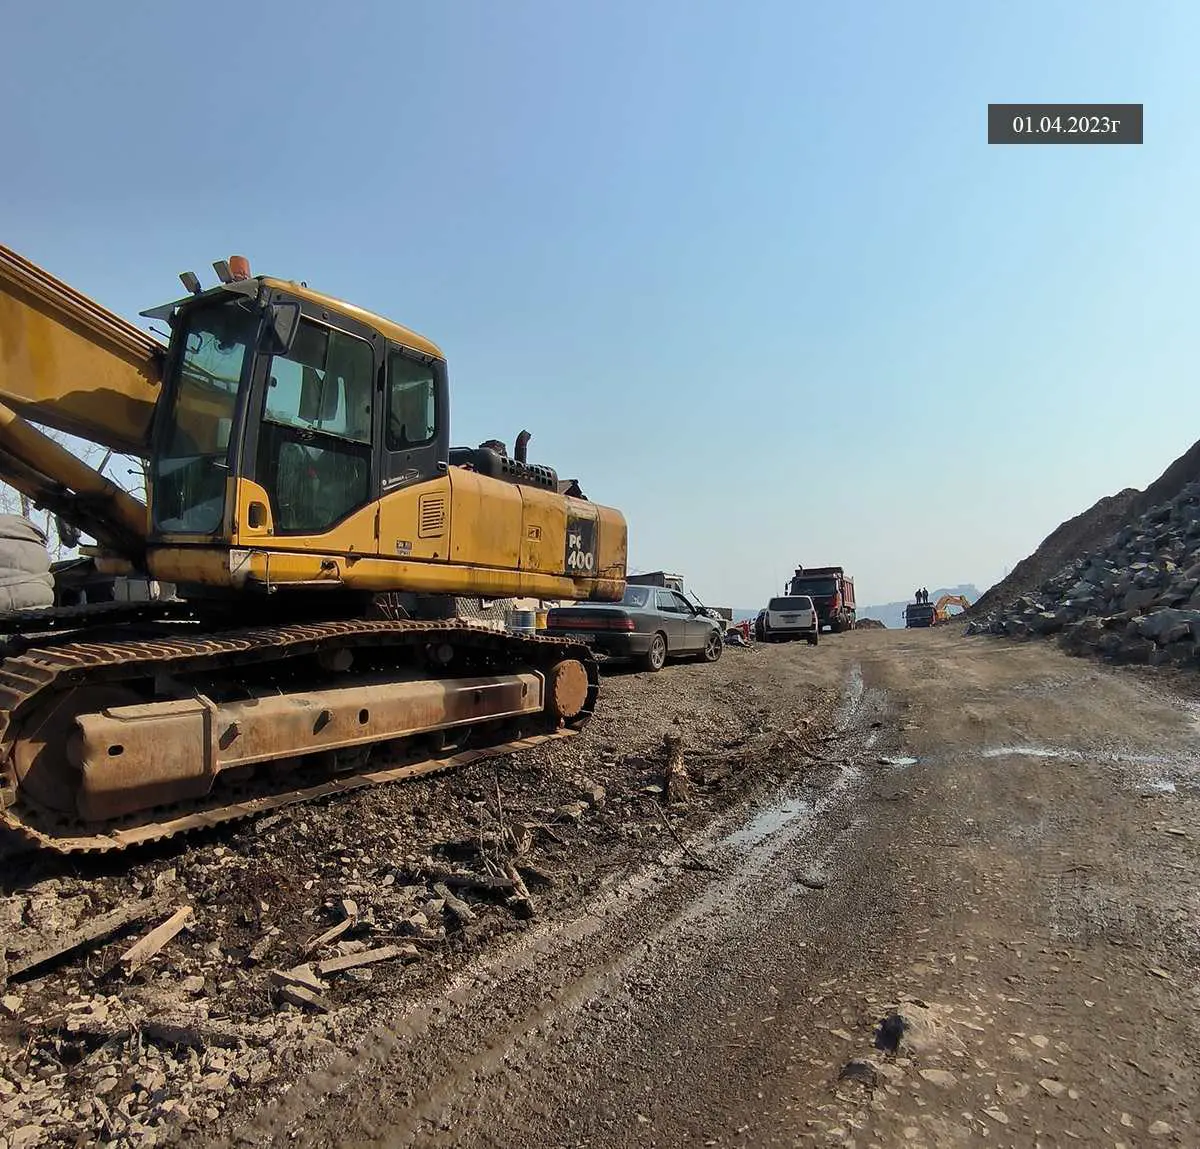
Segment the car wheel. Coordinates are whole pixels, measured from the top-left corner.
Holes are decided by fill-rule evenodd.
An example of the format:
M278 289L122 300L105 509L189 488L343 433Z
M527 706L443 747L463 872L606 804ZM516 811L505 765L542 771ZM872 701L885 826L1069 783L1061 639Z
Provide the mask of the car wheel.
M660 632L653 636L649 649L644 657L644 667L651 672L659 672L665 664L667 656L667 645L665 636Z
M707 638L703 656L704 661L711 663L716 662L721 656L724 644L720 634L714 630Z
M814 631L811 635L809 635L807 640L810 646L817 646L819 641L819 633Z

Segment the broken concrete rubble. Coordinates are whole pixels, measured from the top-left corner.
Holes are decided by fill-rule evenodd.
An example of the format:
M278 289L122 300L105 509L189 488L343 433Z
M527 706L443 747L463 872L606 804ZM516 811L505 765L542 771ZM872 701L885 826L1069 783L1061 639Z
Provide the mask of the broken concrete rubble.
M1100 549L1080 555L1037 589L968 622L967 634L990 634L1015 638L1055 636L1071 654L1093 653L1117 662L1200 668L1200 482L1191 482L1168 503L1149 508L1139 519L1118 529Z

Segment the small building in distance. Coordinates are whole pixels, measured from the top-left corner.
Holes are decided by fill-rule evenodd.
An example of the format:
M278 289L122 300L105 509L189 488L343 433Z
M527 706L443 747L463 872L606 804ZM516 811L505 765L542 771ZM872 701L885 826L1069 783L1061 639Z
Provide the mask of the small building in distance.
M684 589L684 576L660 571L627 574L626 582L631 585L652 586L672 589L682 593Z

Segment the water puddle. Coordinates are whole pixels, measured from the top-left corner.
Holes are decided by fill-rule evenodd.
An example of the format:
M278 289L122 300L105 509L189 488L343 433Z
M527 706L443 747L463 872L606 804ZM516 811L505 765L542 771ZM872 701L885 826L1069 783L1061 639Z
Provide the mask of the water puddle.
M1172 794L1177 793L1177 788L1175 782L1165 779L1152 781L1143 787L1144 791L1148 793L1165 793Z
M1088 752L1073 749L1024 746L1003 746L983 749L980 755L986 759L996 759L1008 757L1027 757L1049 759L1066 759L1076 761L1104 762L1118 764L1164 766L1172 764L1175 760L1167 756L1154 754L1135 754L1097 750Z
M721 844L744 849L758 845L799 817L811 815L814 811L812 803L802 798L790 797L776 802L756 815L746 824L726 837Z

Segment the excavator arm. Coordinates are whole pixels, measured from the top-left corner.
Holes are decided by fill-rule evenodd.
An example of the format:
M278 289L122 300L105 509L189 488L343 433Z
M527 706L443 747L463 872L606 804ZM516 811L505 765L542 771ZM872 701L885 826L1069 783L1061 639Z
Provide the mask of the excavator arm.
M969 609L971 605L968 599L960 595L951 595L947 594L940 597L937 601L934 608L935 618L938 622L943 622L951 618L948 608L957 605L963 610Z
M160 384L160 370L164 348L150 336L0 244L0 479L126 558L140 565L144 555L148 520L145 505L40 430L35 423L104 447L110 452L145 457Z

